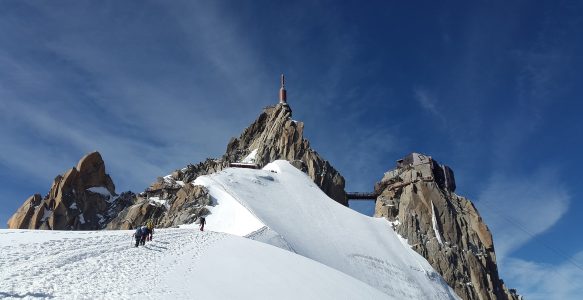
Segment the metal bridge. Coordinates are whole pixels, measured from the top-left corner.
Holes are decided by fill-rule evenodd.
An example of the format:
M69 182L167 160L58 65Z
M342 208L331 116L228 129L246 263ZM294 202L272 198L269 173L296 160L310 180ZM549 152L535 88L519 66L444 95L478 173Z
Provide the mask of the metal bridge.
M377 196L379 196L375 193L373 192L348 192L346 193L348 201L349 200L376 200Z

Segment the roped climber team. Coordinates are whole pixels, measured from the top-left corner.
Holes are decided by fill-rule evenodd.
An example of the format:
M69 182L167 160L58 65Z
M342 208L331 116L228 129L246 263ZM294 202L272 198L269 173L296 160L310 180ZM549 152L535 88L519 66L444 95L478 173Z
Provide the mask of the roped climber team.
M149 219L144 226L139 226L136 230L134 234L135 240L135 247L137 247L140 245L144 246L146 241L151 241L153 237L154 227L153 220Z
M146 223L146 225L138 226L136 230L133 235L135 239L135 247L138 247L140 245L144 246L146 241L152 241L154 229L154 223L152 219L149 219ZM198 221L200 231L204 231L204 227L206 223L206 219L202 215Z

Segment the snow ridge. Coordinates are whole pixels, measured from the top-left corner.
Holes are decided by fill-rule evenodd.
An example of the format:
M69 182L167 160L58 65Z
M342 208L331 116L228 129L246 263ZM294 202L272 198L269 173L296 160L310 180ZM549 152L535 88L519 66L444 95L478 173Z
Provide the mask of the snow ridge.
M212 220L218 221L223 219L217 210L226 200L239 202L239 207L247 210L262 225L241 235L258 236L255 232L265 226L297 253L349 275L383 292L388 296L403 299L457 299L456 295L424 258L419 255L402 242L386 220L367 217L338 204L327 196L303 173L286 161L276 161L265 166L263 170L229 168L215 174L199 177L196 181L208 188L210 195L218 201L207 220L209 229L214 230ZM267 244L273 242L267 239Z

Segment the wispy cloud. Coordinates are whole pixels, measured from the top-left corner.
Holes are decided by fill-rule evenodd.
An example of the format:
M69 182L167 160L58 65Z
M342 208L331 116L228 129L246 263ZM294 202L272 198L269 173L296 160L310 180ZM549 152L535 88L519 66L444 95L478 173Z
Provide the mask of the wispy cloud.
M477 205L481 213L492 231L498 260L503 261L516 250L529 241L550 228L568 211L570 196L566 186L561 181L560 176L556 169L550 168L542 168L530 175L519 175L496 173L490 177L487 187L479 194Z
M100 150L119 189L142 189L155 178L185 164L221 154L230 136L237 134L246 120L240 117L246 114L252 118L267 98L260 87L263 80L262 62L253 55L239 28L221 16L221 11L211 5L189 6L187 12L158 6L160 14L150 20L137 8L125 22L115 14L129 7L99 8L89 16L73 13L88 7L74 6L63 9L41 5L30 7L40 18L21 20L17 15L2 19L4 37L27 37L28 43L13 43L10 38L0 42L0 89L2 118L0 132L6 142L1 144L0 163L16 172L24 173L41 181L48 181L74 164L87 151ZM174 33L189 37L189 42L167 36L163 26L174 26ZM184 43L179 48L159 46L164 42Z
M443 125L447 125L447 120L444 114L439 107L438 99L427 90L423 88L414 88L414 97L418 104L426 111L432 115Z
M579 299L583 290L583 270L579 267L583 266L583 251L581 251L560 265L553 265L534 262L516 258L508 258L505 265L507 280L511 280L516 288L520 294L524 295L526 299Z

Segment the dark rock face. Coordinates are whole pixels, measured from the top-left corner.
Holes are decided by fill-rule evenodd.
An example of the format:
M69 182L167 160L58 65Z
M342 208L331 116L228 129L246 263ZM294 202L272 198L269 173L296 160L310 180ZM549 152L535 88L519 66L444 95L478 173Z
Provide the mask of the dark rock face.
M228 167L228 160L207 158L204 162L201 162L195 165L191 164L184 168L183 169L174 171L169 178L162 183L161 187L166 189L169 185L167 184L170 183L170 186L175 186L172 182L176 183L181 181L184 183L189 183L193 181L200 176L214 173ZM157 186L152 185L145 191L149 194L154 194L158 191Z
M206 206L211 204L210 195L207 189L203 186L198 185L186 184L176 193L176 198L172 203L167 212L159 222L161 227L168 227L183 224L193 223L200 216L208 214Z
M115 192L115 187L112 180L105 172L105 165L99 152L93 152L82 158L77 165L64 174L56 177L51 187L49 194L43 198L38 194L29 198L8 221L8 227L15 229L42 229L65 230L92 230L104 228L109 221L123 209L133 201L130 196L122 194L119 198Z
M393 222L396 231L406 239L415 251L424 256L462 299L519 299L515 292L510 292L499 277L497 267L492 235L473 204L467 199L455 194L455 180L451 169L434 161L430 156L414 153L397 162L397 168L386 173L382 180L375 185L375 192L379 195L376 201L375 216L384 217Z
M160 218L165 211L165 207L150 202L149 200L141 198L137 198L134 204L125 208L121 211L107 224L106 229L119 229L123 230L134 229L141 225L145 225L149 219L156 220Z
M107 225L107 229L133 229L141 225L145 225L148 220L153 220L157 227L171 227L183 224L192 223L197 220L200 216L208 214L207 205L211 204L209 192L205 187L186 183L183 187L167 189L163 188L159 189L159 196L153 196L149 197L147 192L138 197L134 204L126 208L122 211Z
M142 193L136 197L135 204L125 209L107 225L107 229L132 229L145 224L147 220L151 219L157 227L171 227L196 221L200 216L208 214L208 210L204 207L210 204L210 197L206 188L199 186L193 186L191 182L199 176L210 174L221 170L228 164L220 160L209 159L196 165L189 165L183 169L174 171L171 175L160 177L153 183Z

